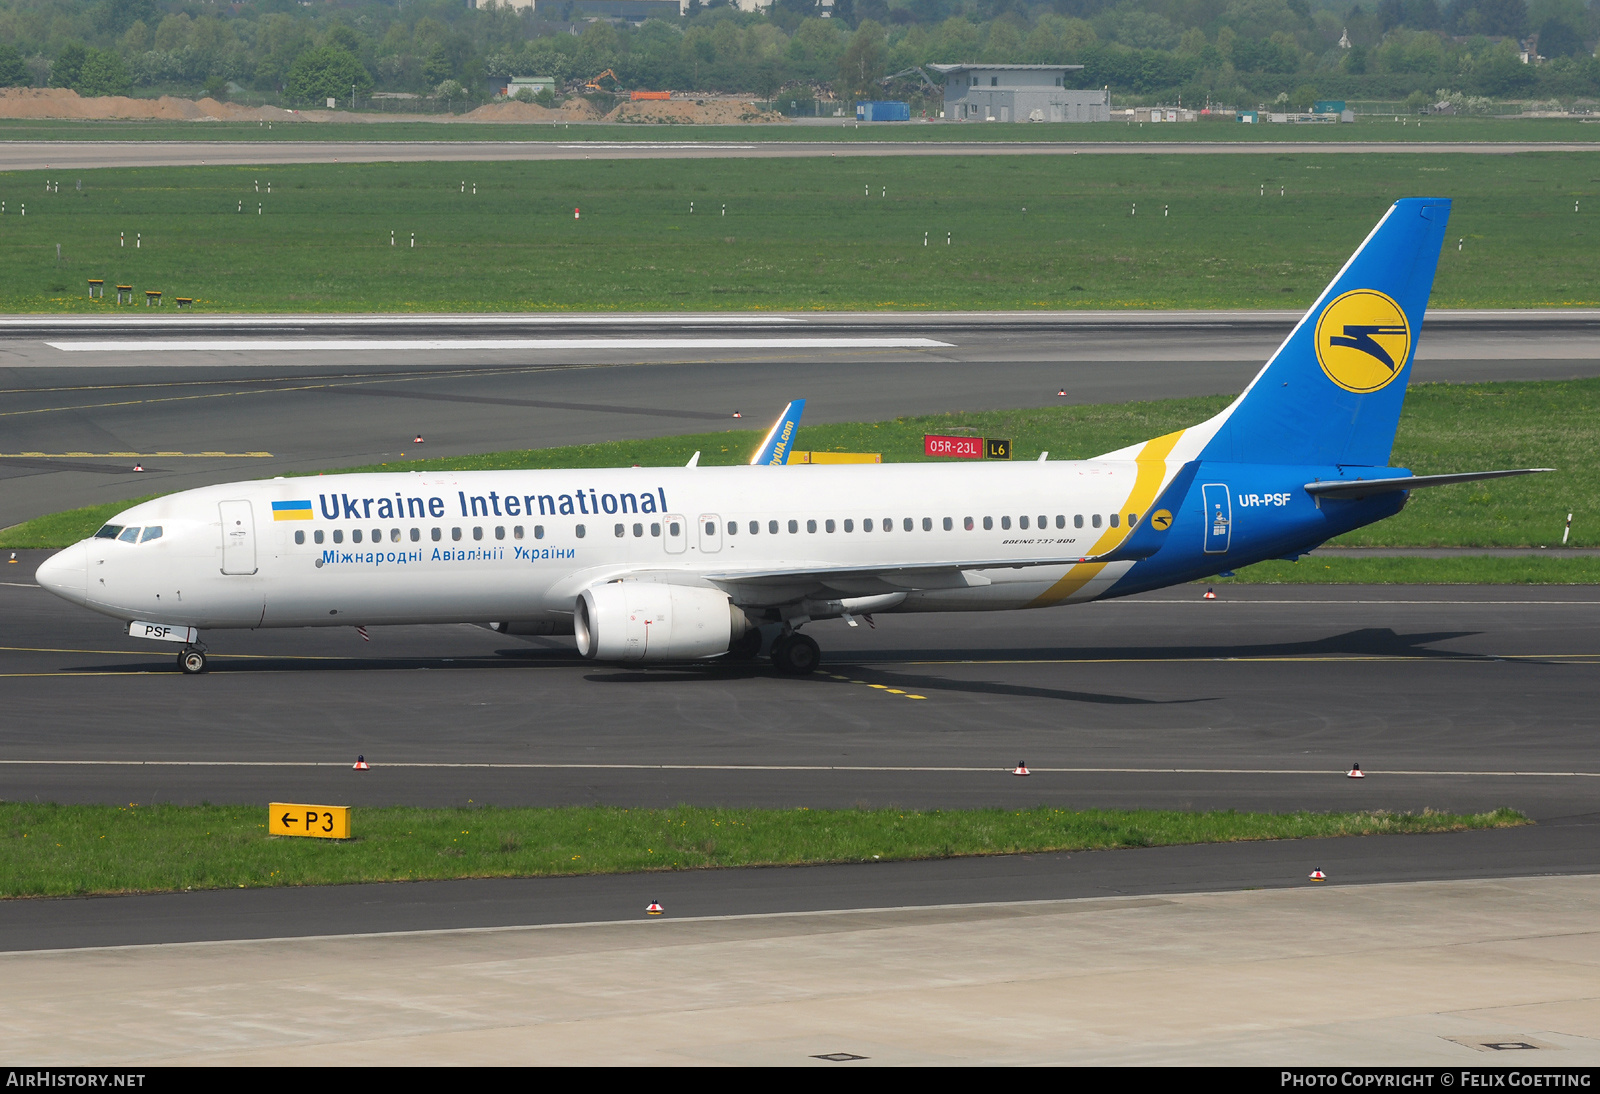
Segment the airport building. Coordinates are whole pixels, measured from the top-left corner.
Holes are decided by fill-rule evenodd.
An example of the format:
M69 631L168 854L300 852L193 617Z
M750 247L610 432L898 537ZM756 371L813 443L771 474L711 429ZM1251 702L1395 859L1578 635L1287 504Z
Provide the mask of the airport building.
M991 64L931 64L926 67L944 77L944 117L951 121L1010 121L1085 122L1110 120L1109 92L1103 89L1075 90L1065 88L1068 74L1082 70L1082 65Z

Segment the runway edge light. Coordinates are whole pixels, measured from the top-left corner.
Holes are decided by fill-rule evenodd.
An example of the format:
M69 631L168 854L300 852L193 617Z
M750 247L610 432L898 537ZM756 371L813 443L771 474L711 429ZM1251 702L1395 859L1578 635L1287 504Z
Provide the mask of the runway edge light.
M1366 777L1362 771L1359 763L1353 763L1352 767L1347 774L1347 778L1354 779L1362 779Z
M1315 881L1319 881L1326 880L1326 874L1319 869L1310 872L1309 879Z
M1031 774L1024 761L1019 761L1017 765L1011 773L1016 776L1027 776Z
M661 904L656 901L652 901L647 908L647 915L662 915L664 910Z
M358 759L353 766L353 770L360 771L365 771L370 770L370 766L364 759L364 755L358 755Z

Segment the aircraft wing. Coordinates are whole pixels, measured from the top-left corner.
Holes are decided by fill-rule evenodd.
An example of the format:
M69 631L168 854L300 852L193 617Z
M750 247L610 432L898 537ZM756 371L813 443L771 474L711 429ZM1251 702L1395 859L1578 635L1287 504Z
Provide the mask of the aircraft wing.
M1321 481L1305 484L1304 489L1315 497L1357 499L1382 493L1548 472L1556 470L1551 468L1531 468L1423 476L1402 476L1390 478Z

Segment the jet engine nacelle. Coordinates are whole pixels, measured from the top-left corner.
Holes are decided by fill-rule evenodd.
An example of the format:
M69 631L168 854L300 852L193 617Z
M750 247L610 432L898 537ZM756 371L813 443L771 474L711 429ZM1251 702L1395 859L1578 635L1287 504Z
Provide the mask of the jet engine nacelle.
M658 661L703 659L723 654L751 628L743 610L733 606L725 593L709 588L627 580L586 589L576 601L574 628L579 652L589 659L625 661Z

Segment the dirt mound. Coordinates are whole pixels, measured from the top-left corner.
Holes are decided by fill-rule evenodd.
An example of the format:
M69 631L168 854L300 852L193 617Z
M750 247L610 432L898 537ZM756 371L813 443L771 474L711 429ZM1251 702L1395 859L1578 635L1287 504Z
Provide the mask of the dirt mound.
M339 110L294 111L271 106L251 107L204 98L196 101L167 96L152 100L118 96L82 97L70 89L0 88L0 119L328 122L373 123L409 121L543 124L606 121L652 124L726 124L780 122L786 120L778 113L758 111L753 103L724 99L680 99L625 102L605 116L586 99L572 99L554 108L514 100L487 104L462 115L364 113Z
M772 123L785 121L784 116L775 112L759 110L752 102L718 99L675 99L669 100L641 100L622 103L606 116L606 120L616 122L655 124L713 124Z
M462 121L501 123L523 123L591 122L601 120L600 112L587 100L572 99L555 108L548 108L535 103L528 103L512 100L481 106L460 117Z

